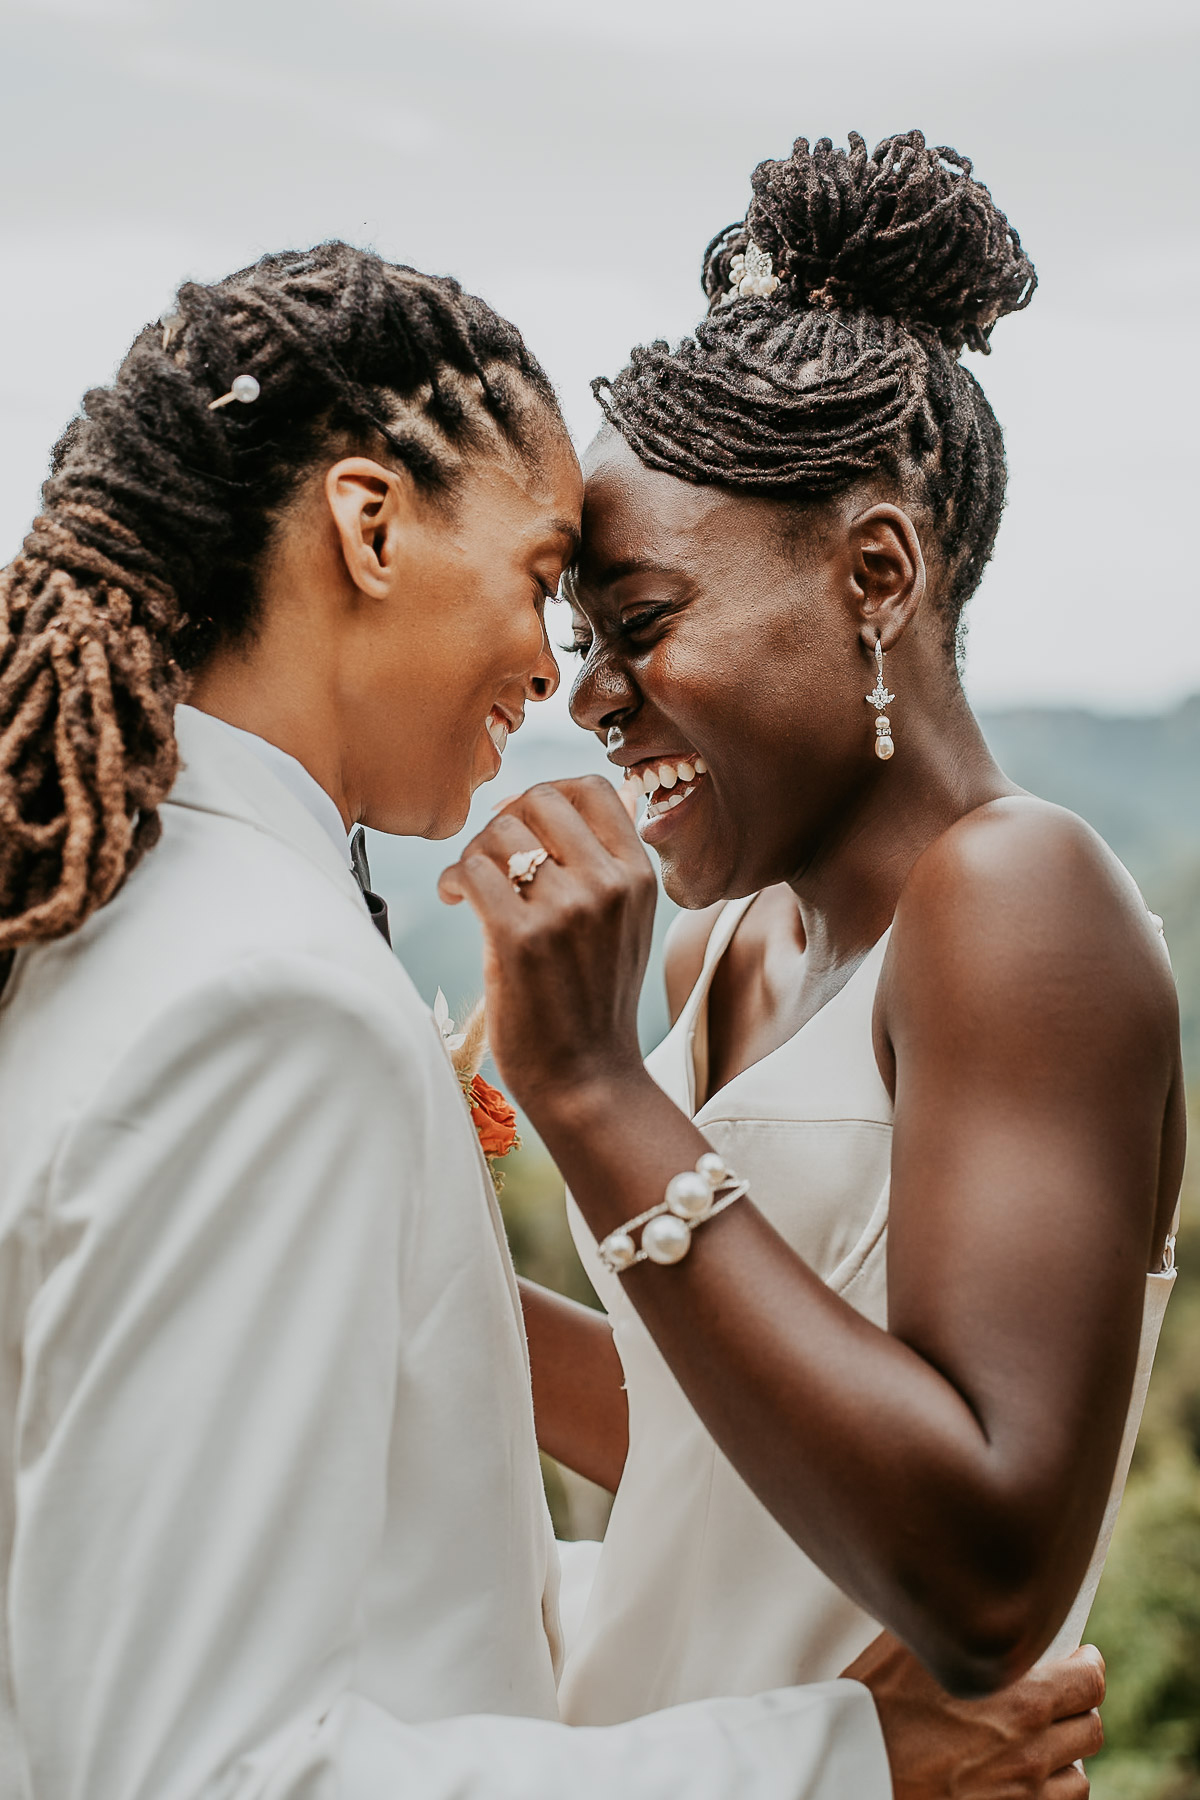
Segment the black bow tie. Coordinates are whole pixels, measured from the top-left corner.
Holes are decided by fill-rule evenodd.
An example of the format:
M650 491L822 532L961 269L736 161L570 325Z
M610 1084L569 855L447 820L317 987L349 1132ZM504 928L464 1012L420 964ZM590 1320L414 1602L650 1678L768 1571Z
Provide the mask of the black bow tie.
M366 851L364 830L360 825L352 835L350 842L351 870L358 884L374 924L390 947L391 943L387 904L381 896L372 891L369 865Z

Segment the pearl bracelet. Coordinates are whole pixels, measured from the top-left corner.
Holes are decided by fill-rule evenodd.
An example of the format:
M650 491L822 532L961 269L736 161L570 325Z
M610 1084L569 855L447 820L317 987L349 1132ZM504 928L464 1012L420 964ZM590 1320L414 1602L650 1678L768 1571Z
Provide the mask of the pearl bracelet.
M693 1229L717 1215L746 1194L750 1183L736 1176L715 1152L701 1154L694 1171L685 1171L671 1178L662 1201L609 1233L599 1246L599 1257L613 1274L618 1274L647 1259L664 1266L676 1263L689 1253ZM640 1249L631 1234L642 1226Z

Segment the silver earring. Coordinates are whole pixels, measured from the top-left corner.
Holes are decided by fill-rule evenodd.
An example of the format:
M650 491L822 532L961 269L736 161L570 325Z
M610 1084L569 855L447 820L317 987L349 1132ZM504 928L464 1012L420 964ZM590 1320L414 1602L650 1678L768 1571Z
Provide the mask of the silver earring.
M865 697L867 701L877 709L874 722L875 736L875 754L881 760L889 760L894 754L895 747L891 732L891 722L884 709L897 697L887 689L884 678L884 655L881 638L877 637L874 649L877 671L877 678L874 690Z

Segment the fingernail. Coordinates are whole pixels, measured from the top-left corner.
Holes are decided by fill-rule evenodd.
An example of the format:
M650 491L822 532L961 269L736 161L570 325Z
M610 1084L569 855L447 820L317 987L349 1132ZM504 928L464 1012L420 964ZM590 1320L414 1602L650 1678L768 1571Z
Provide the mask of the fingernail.
M494 801L491 806L490 810L494 813L501 811L511 804L519 796L512 794L508 794Z

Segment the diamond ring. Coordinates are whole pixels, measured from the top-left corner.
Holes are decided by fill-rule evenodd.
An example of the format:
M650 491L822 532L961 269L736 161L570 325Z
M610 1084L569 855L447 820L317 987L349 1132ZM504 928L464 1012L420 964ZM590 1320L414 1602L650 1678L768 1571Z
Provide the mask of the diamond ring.
M509 857L507 865L507 875L515 890L520 891L521 887L532 882L540 866L548 860L548 853L544 847L539 845L528 851L515 852Z

